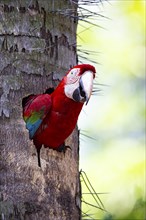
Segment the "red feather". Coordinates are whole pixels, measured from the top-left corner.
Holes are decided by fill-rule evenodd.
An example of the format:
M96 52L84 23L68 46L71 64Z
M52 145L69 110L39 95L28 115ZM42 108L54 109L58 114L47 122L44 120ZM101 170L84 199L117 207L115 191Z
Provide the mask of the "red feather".
M52 94L31 95L23 99L22 103L23 109L23 116L26 123L26 126L30 134L30 138L32 138L35 145L37 149L38 155L38 162L40 167L40 158L39 156L42 145L46 147L52 148L57 150L64 143L65 139L69 136L75 127L78 117L84 103L74 101L66 96L64 91L64 87L66 83L66 79L67 75L66 75L55 90L48 90L48 93ZM81 75L87 70L91 70L95 75L95 68L87 63L82 65L78 65L73 68L80 68L80 72L79 75Z
M52 106L51 110L46 116L36 133L33 139L36 146L39 146L43 144L47 147L54 148L52 149L57 149L59 146L63 144L66 138L70 135L74 128L76 124L78 117L83 105L83 103L79 103L75 102L71 99L67 98L64 93L64 86L65 85L61 84L60 85L51 95L52 102Z

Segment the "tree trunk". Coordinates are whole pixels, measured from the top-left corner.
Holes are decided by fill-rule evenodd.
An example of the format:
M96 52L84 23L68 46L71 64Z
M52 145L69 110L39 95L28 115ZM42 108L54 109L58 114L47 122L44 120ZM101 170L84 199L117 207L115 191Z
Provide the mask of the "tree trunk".
M32 93L36 94L43 93L48 87L56 86L62 77L70 67L76 64L76 29L77 23L75 19L78 5L69 0L38 0L23 0L19 1L11 0L1 0L0 5L0 220L72 220L76 220L80 219L80 190L78 166L79 157L78 152L79 145L78 142L78 130L76 129L67 141L67 145L71 146L72 150L68 149L65 154L49 149L42 148L41 153L41 160L42 168L38 167L37 160L36 150L29 138L22 116L22 111L21 102L23 97Z

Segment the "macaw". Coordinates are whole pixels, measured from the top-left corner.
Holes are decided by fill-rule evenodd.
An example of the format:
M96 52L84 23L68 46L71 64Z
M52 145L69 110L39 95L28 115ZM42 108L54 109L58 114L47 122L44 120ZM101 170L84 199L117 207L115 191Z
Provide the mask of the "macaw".
M37 150L38 160L38 164L41 168L40 155L40 150L42 146L47 147L54 149L58 151L65 151L66 147L64 143L66 138L70 135L75 127L80 112L85 102L87 104L90 98L92 91L93 84L93 80L95 77L96 70L92 65L86 64L79 64L70 69L61 81L55 90L51 88L47 90L45 94L38 94L36 95L32 94L22 99L23 114L23 118L26 124L26 128L29 132L29 137L33 142Z

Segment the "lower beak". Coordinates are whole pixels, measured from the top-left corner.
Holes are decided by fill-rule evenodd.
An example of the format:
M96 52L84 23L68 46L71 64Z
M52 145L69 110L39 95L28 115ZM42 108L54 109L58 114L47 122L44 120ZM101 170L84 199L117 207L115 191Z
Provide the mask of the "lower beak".
M86 102L86 106L90 98L92 92L93 84L93 72L91 71L86 71L81 77L79 83L79 88L81 99L80 101L85 102Z

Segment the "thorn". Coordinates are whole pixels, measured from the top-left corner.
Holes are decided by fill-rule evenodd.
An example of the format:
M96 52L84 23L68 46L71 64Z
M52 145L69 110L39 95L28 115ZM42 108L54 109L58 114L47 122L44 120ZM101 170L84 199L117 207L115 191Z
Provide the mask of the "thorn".
M1 51L5 51L3 50L7 51L8 49L7 36L5 36L3 42L2 41Z

